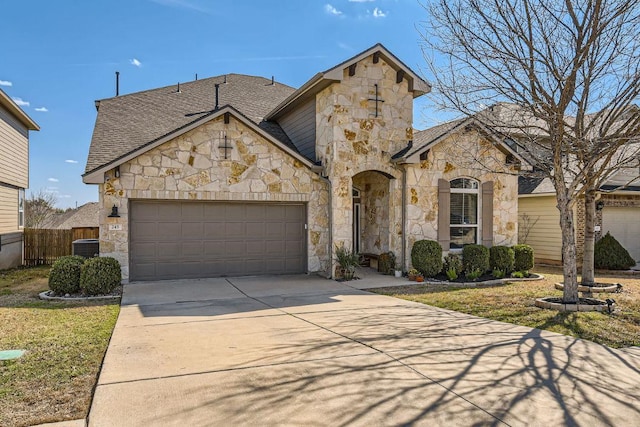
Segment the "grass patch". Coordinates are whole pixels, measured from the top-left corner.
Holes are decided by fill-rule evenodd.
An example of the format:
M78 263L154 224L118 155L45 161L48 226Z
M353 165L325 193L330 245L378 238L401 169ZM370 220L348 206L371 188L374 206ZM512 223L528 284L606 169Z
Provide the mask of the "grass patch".
M640 278L628 276L600 275L595 279L599 282L620 283L624 286L623 292L615 294L595 294L599 299L614 298L619 308L612 314L590 312L584 313L561 313L537 308L533 305L536 298L551 296L562 296L562 292L554 289L554 283L563 281L560 268L548 268L537 268L535 272L543 274L546 278L540 281L516 282L502 286L482 288L465 288L442 285L419 285L389 288L374 289L373 292L474 315L481 317L550 331L585 339L617 348L633 346L640 346Z
M118 302L46 302L38 299L36 294L47 289L49 266L0 271L0 349L24 349L28 351L22 358L12 361L0 362L0 426L25 426L42 423L83 418L87 415L93 389L119 310Z

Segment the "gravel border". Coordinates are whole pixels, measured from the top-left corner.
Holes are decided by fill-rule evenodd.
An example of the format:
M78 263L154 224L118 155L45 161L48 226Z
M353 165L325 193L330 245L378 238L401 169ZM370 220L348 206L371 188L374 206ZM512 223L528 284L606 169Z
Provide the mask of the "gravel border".
M58 301L82 301L105 300L113 300L121 298L121 295L92 296L84 297L74 297L54 296L50 296L47 294L51 291L45 291L40 293L39 294L39 298L43 300Z
M543 274L531 273L532 277L522 278L509 278L497 279L480 282L462 282L440 281L432 281L426 280L422 282L417 282L413 281L410 283L415 284L413 283L428 285L447 285L451 286L472 287L492 286L510 283L510 282L523 281L533 281L545 279L544 278Z

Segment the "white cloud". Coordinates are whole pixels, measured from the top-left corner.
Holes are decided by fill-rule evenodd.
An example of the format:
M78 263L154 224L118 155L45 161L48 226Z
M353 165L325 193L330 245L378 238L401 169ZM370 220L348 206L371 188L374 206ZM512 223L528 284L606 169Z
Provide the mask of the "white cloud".
M13 100L17 105L22 107L29 106L30 106L30 102L22 100L22 99L18 97L14 97Z
M150 0L153 2L165 6L171 7L191 10L207 14L212 14L209 10L198 5L193 2L185 0Z
M10 86L12 86L12 82L10 81L0 80L0 86L12 87Z
M130 64L131 64L137 67L141 67L142 65L142 64L138 59L134 58L130 60Z
M372 15L376 18L382 18L386 17L388 12L384 12L380 9L376 7L377 8L374 8Z
M48 112L49 110L45 107L39 107L34 109L36 110L34 111L41 112Z
M79 163L77 162L79 161L75 160L68 159L64 161L67 163L74 164L75 164Z
M330 4L326 4L324 8L326 12L327 13L332 15L337 16L343 15L343 12L340 11Z
M47 181L52 182L59 182L59 180L55 178L51 178L53 177L47 179L49 180Z

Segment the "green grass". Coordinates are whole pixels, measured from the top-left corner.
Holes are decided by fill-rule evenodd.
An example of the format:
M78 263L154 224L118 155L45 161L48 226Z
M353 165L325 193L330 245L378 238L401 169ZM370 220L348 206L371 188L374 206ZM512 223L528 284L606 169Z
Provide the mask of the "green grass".
M618 309L614 314L596 313L561 313L537 308L533 305L536 298L548 296L561 296L562 292L554 289L554 283L562 281L561 270L554 268L543 268L535 271L544 275L545 279L540 281L516 282L507 285L485 288L464 288L440 285L420 285L379 289L373 290L374 292L500 321L547 330L589 340L616 348L640 345L640 278L627 276L597 276L596 281L623 284L623 292L618 294L595 294L602 299L613 297L618 305Z
M25 426L40 423L83 418L87 415L93 389L120 308L116 302L104 303L87 303L48 302L39 300L36 295L47 288L48 266L35 268L0 271L0 349L24 349L28 352L21 358L14 361L0 362L0 426Z

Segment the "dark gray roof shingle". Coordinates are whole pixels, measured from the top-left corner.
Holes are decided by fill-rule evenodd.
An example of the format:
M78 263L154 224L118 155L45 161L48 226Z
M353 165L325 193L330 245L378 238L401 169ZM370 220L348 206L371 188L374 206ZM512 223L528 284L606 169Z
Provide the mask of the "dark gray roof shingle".
M271 79L237 74L227 74L225 83L225 76L218 76L180 84L180 93L175 85L120 96L99 101L99 109L93 134L85 171L90 172L167 135L176 130L196 121L213 110L215 106L215 83L220 84L218 106L230 105L283 143L295 149L290 140L277 123L263 122L263 117L296 89L276 82L272 86Z

